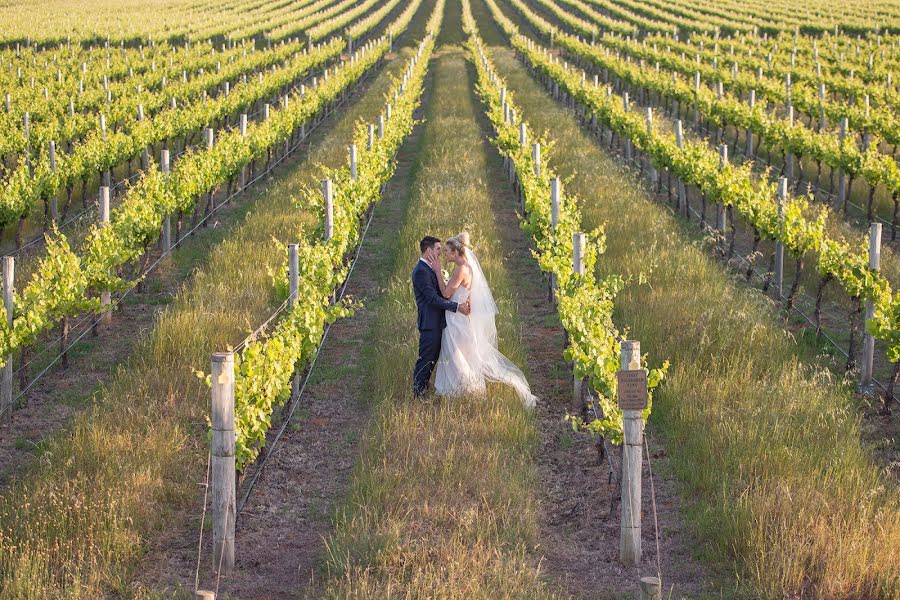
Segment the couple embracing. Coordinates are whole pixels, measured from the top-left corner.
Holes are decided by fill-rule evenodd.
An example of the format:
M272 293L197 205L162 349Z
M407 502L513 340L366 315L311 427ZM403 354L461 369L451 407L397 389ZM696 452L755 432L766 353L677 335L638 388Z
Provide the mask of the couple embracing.
M487 380L513 386L526 407L533 408L536 401L522 372L498 351L495 318L497 308L478 259L471 247L469 233L463 232L446 240L442 248L441 240L431 236L424 237L420 243L421 256L412 272L412 284L418 311L419 351L413 374L413 391L416 398L424 395L435 367L435 391L442 396L469 394L485 395ZM444 280L441 267L442 253L455 267L448 281Z

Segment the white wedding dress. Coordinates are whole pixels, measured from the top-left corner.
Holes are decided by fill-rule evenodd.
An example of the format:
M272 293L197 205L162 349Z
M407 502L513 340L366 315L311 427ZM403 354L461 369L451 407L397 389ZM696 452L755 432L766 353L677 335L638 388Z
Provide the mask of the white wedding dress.
M446 327L443 332L440 355L436 366L435 387L438 394L445 396L468 394L485 395L487 380L513 386L526 407L533 408L537 399L531 392L524 374L497 349L497 335L495 321L497 308L477 258L472 250L467 248L467 258L472 270L471 290L461 286L454 292L451 300L460 304L471 299L471 312L469 316L450 311L446 312Z

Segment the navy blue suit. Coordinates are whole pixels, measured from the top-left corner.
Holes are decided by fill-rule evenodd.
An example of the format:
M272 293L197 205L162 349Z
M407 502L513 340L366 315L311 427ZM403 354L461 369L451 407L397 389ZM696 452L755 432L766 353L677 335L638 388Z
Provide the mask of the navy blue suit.
M413 373L413 391L416 396L422 395L426 389L440 352L443 329L446 325L445 311L457 312L458 304L442 297L439 290L437 276L430 266L419 260L412 272L413 289L418 311L417 324L419 332L419 353Z

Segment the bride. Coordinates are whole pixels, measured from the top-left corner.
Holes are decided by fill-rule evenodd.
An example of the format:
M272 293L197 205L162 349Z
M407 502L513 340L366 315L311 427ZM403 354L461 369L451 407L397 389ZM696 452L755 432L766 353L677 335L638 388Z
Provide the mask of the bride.
M534 408L536 400L523 373L511 362L498 351L495 318L497 307L477 257L470 247L469 233L463 232L446 240L444 250L447 259L457 265L448 282L444 282L439 259L435 256L428 262L436 274L442 296L458 303L470 300L471 312L469 316L452 312L446 313L446 326L442 337L440 355L436 368L435 387L438 394L449 396L468 393L485 394L487 380L503 383L513 387L526 407Z

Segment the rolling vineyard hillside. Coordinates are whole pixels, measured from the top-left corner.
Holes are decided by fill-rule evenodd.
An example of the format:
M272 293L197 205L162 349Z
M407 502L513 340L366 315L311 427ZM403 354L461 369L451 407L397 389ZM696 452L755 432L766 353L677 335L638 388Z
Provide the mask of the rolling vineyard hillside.
M0 319L0 599L157 598L573 598L894 599L900 597L900 389L900 5L889 0L723 0L188 0L33 2L10 0L0 8L0 287L6 319ZM426 234L445 240L465 230L496 301L496 346L523 371L538 401L532 408L499 381L450 396L412 394L412 371L420 346L411 274Z

